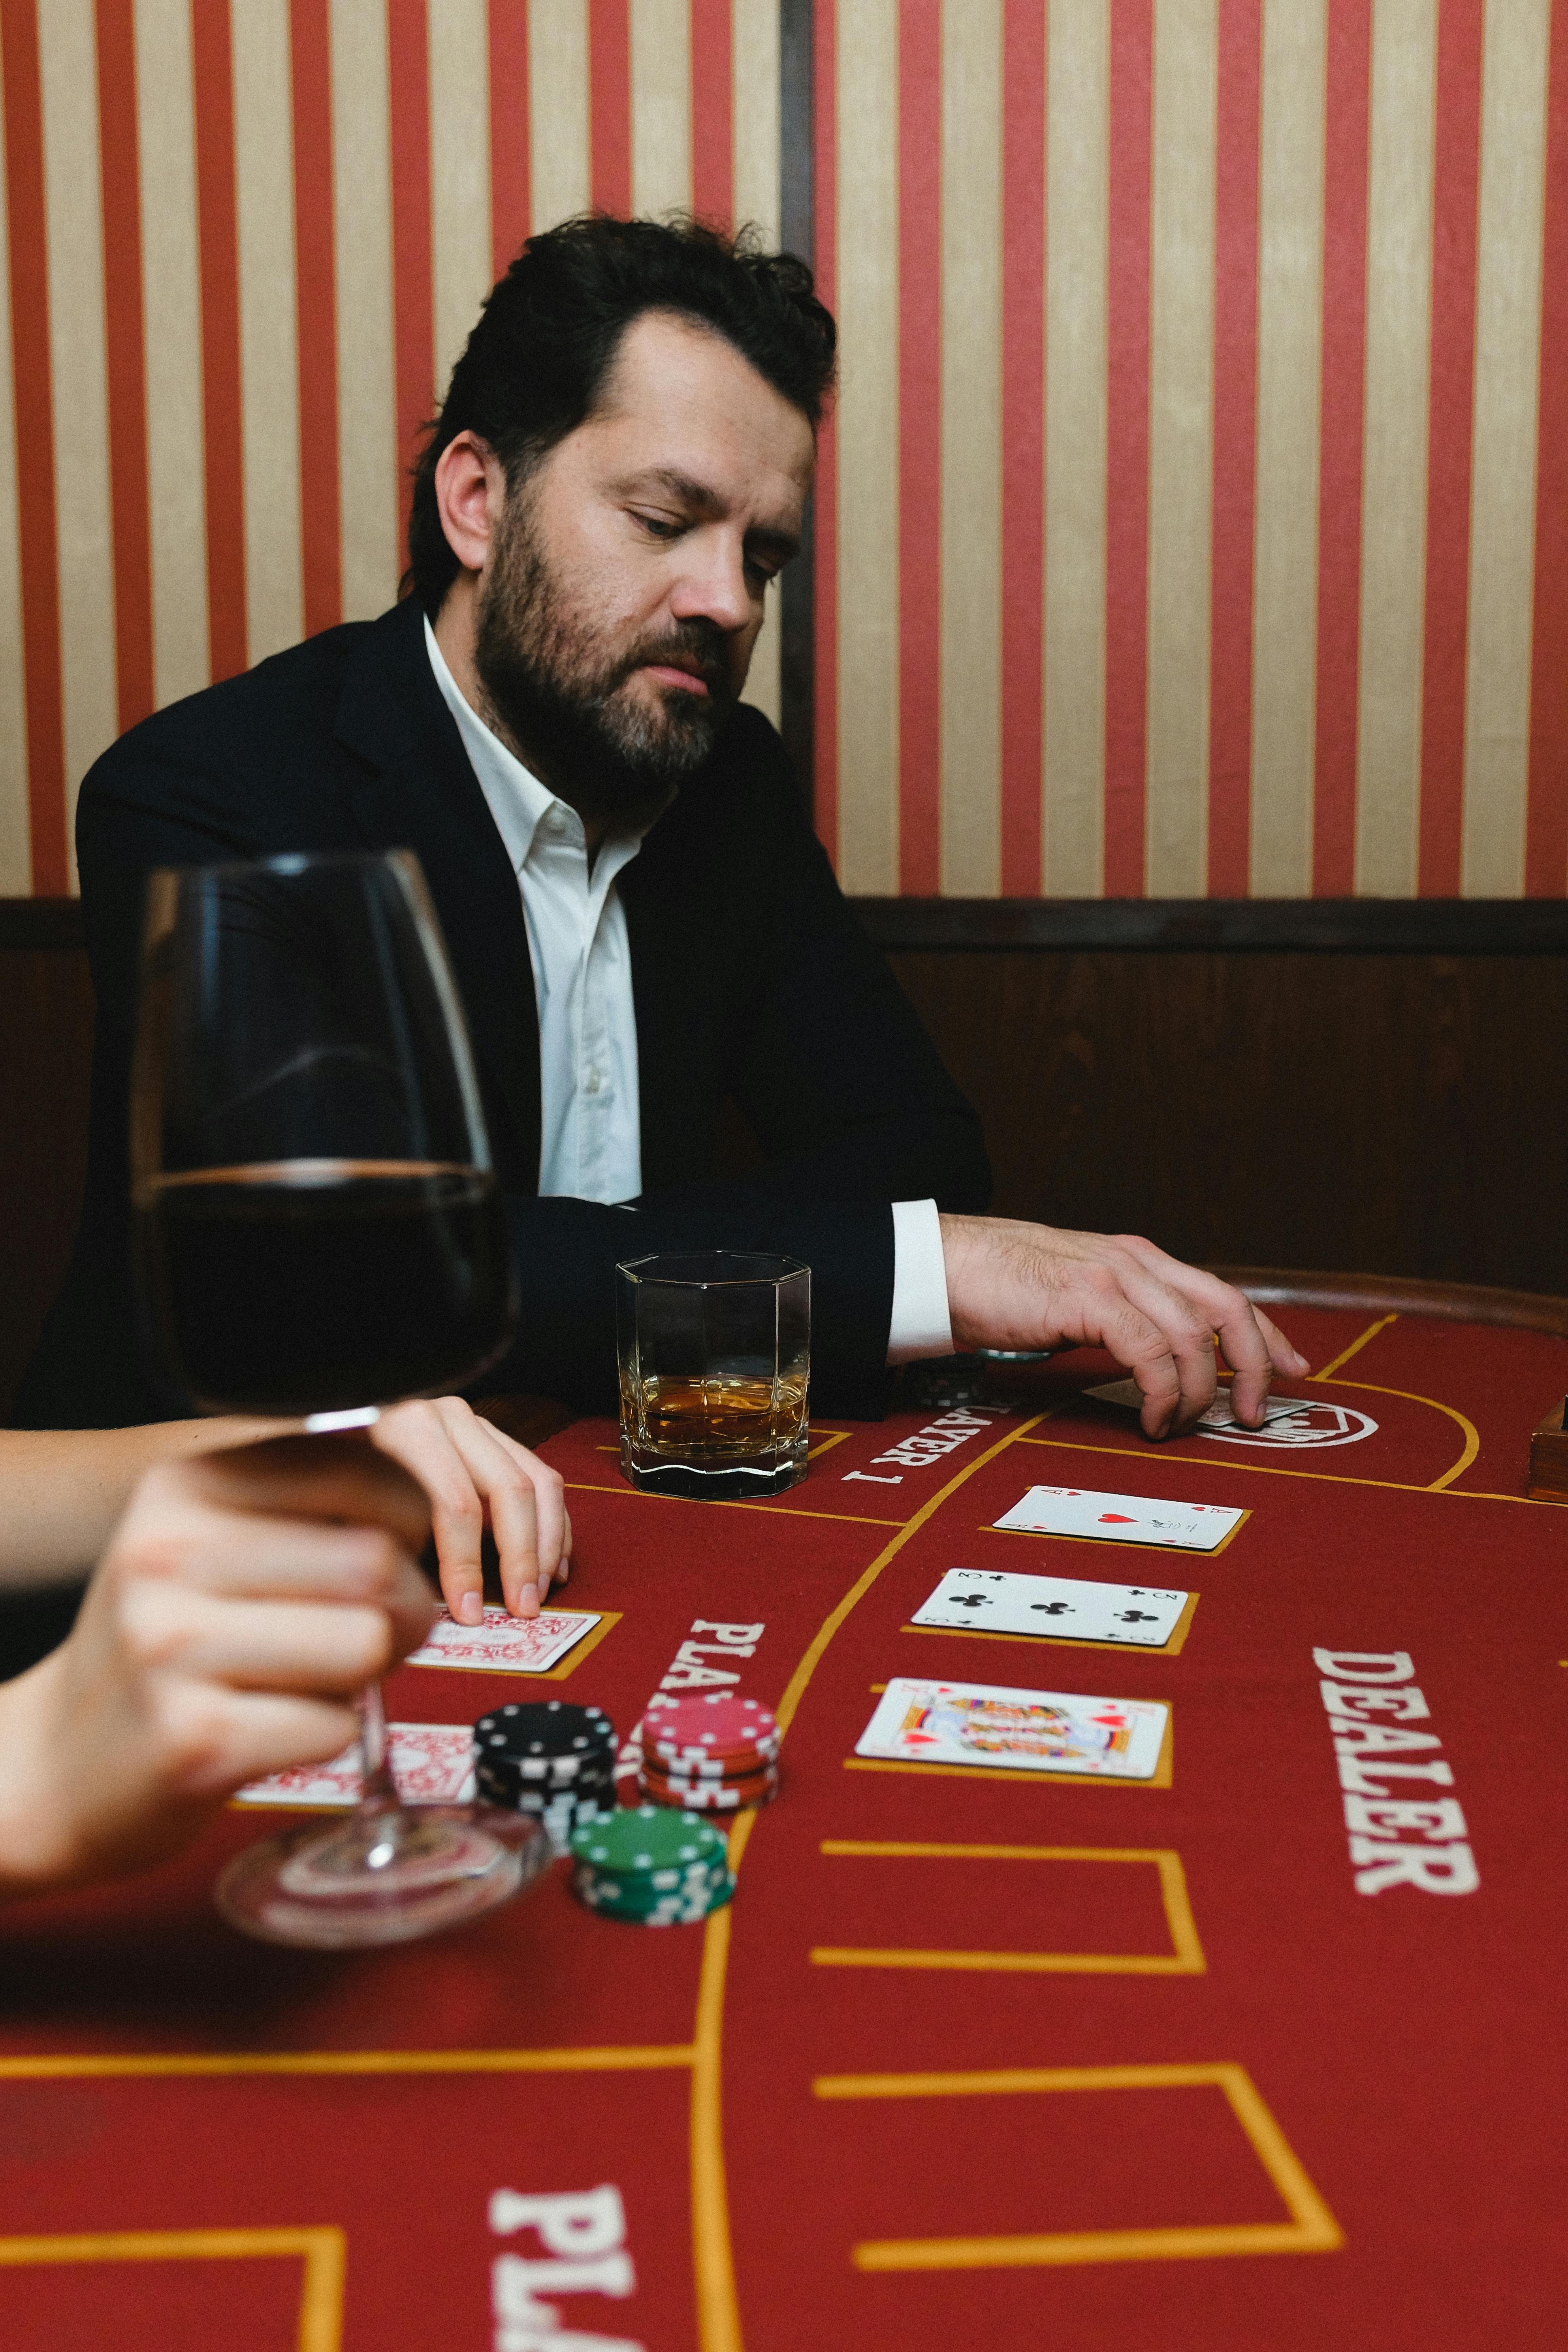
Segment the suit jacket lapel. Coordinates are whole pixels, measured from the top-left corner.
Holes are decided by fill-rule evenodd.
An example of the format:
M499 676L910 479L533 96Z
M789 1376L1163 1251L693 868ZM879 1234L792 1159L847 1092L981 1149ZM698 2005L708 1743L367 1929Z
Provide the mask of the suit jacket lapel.
M418 856L440 919L469 1023L498 1167L509 1189L531 1193L537 1190L541 1130L539 1043L534 984L518 881L429 665L417 599L408 598L380 619L351 657L334 724L334 736L363 762L363 773L350 788L350 808L368 846L409 848Z

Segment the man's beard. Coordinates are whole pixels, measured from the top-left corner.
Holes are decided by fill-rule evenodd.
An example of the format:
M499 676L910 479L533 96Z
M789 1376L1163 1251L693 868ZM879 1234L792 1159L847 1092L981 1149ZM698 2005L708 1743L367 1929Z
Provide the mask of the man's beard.
M696 618L615 653L557 580L536 530L523 487L509 496L489 578L479 603L474 664L501 731L552 790L586 818L612 825L647 823L706 758L734 702L725 636L713 622ZM620 692L636 669L662 662L698 668L709 691L705 695L681 688L658 693L654 706Z

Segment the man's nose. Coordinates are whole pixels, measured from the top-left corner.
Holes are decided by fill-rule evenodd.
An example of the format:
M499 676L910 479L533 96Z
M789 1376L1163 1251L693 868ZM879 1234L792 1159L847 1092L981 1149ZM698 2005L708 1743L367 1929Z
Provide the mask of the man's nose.
M692 533L681 550L687 558L671 596L671 610L677 620L705 619L730 635L744 629L753 618L753 600L745 568L743 544L741 535L716 530Z

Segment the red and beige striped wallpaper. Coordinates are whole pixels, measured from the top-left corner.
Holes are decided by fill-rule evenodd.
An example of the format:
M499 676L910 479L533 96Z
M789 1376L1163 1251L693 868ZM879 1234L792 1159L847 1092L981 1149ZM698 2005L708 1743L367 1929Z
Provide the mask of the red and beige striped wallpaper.
M1563 0L816 0L816 257L844 330L844 374L818 543L816 783L819 819L852 891L965 897L1563 896L1568 886L1568 8Z
M851 891L969 897L1568 896L1568 0L815 0L817 265L843 327L844 381L817 501L816 784L820 825ZM780 0L0 0L0 895L70 889L70 804L96 752L143 712L395 593L406 459L486 287L527 232L588 205L780 219ZM770 626L752 691L777 711L779 645Z
M776 240L780 202L779 0L0 0L5 223L0 266L0 894L59 894L74 887L69 818L79 777L105 745L146 712L333 623L382 611L397 590L407 460L485 292L528 233L592 205L755 220ZM776 626L760 648L751 694L772 710L779 696Z

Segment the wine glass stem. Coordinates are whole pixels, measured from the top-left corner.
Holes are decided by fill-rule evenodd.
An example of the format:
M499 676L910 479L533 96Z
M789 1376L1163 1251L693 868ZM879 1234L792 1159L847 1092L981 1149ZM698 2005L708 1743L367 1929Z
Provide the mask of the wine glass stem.
M385 1722L381 1685L375 1682L364 1687L359 1696L362 1783L361 1806L398 1805L400 1801L388 1760Z

